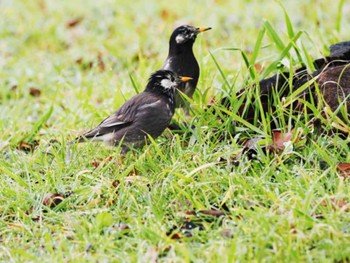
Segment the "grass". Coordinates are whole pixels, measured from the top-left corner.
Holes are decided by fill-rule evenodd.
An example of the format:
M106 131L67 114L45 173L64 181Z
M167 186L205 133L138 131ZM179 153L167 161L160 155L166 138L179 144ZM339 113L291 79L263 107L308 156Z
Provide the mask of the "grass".
M252 88L253 84L284 69L292 72L303 63L312 71L311 60L327 55L327 47L335 42L347 40L350 20L346 15L350 7L346 1L339 1L330 5L328 1L283 1L283 7L278 1L203 1L199 2L115 1L7 1L0 2L0 86L0 175L0 260L6 262L106 262L153 262L157 261L200 262L347 262L350 258L349 182L340 177L335 166L340 162L350 162L348 140L339 136L311 133L310 119L292 115L276 95L277 117L262 112L260 104L255 109L264 121L251 125L236 113L242 101L234 96L237 90L248 87L247 96L254 97L259 93ZM200 84L192 102L193 111L190 121L198 129L181 137L167 132L148 146L121 159L118 150L89 142L74 146L72 162L67 166L65 162L66 142L97 124L125 101L143 88L150 73L159 68L166 57L168 38L175 26L184 23L214 28L198 37L194 49L201 68ZM261 149L272 142L272 132L267 123L274 117L284 132L302 127L306 138L295 144L292 152L266 153ZM217 100L229 94L235 105L222 124L214 114L205 110L207 103L213 98ZM262 137L257 147L257 158L252 160L244 153L236 164L231 162L243 149L241 139ZM216 217L199 212L225 206L225 216ZM23 140L29 144L38 143L37 148L30 153L17 149ZM185 120L180 110L174 117L178 120ZM322 126L331 129L329 121L324 118ZM321 109L310 105L317 117ZM38 89L42 93L33 97L33 89ZM188 221L195 227L190 231ZM287 102L295 99L294 93ZM197 211L196 215L187 211Z

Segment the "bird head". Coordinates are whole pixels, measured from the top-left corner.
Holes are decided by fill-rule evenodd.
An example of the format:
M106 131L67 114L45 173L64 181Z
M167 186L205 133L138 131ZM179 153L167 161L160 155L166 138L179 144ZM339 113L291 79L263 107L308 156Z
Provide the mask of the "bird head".
M175 73L171 71L167 70L159 70L151 74L146 90L151 91L153 91L163 93L174 92L174 91L180 83L185 82L186 82L193 79L190 77L183 76L179 76Z
M211 29L211 27L195 27L187 25L183 25L181 26L176 28L173 32L170 38L170 44L173 44L182 45L186 43L191 43L193 44L195 40L197 35L200 33Z

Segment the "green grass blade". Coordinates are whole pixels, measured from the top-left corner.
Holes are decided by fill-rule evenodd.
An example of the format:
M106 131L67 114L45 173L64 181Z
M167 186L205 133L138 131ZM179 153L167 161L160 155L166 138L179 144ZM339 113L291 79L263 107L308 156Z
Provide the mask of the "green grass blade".
M283 10L285 21L287 27L287 31L290 38L293 38L295 34L294 35L294 30L292 24L292 23L286 10L284 6L281 1L278 1L278 3Z
M338 6L338 10L336 18L336 23L335 27L337 32L340 32L341 28L342 12L345 1L346 0L340 0Z
M53 106L51 106L47 112L35 123L32 129L29 134L28 134L19 141L29 142L28 143L32 142L39 131L48 120L51 116L53 112Z
M266 27L267 33L272 41L276 44L277 48L282 51L286 49L285 44L284 46L283 42L277 33L272 26L269 21L265 21L264 24L265 29Z
M266 29L267 28L263 27L262 28L259 32L257 39L255 43L254 49L250 60L250 65L254 65L255 64L260 50L262 45L262 41L265 35Z
M289 52L290 50L293 46L296 41L302 34L302 33L303 32L299 31L285 48L282 52L278 58L278 59L271 63L269 67L265 70L261 76L261 79L263 79L267 77L272 71L276 70L277 66L283 58L289 55Z
M217 61L214 55L210 50L209 53L214 62L215 65L219 71L219 72L221 76L224 81L224 83L229 91L231 91L232 88L227 79L226 76L221 67Z
M136 93L136 94L140 93L138 87L138 86L132 74L130 72L129 74L129 78L132 84L132 86L134 90Z

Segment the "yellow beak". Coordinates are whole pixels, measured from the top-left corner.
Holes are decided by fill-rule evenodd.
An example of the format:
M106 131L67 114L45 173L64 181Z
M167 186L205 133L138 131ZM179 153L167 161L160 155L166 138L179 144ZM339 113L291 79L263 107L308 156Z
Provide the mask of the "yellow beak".
M201 27L197 28L198 33L199 32L202 32L212 29L211 27Z
M187 77L183 76L184 77L180 77L180 78L182 82L186 82L190 80L192 80L192 78L191 77Z

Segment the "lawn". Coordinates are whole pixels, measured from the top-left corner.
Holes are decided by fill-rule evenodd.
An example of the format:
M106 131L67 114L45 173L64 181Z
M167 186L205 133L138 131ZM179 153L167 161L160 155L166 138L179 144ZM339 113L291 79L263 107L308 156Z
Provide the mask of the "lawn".
M281 115L277 126L285 133L293 134L292 146L278 151L264 149L274 143L274 133L266 120L251 125L238 116L236 109L226 111L226 119L220 120L213 112L223 108L215 102L228 95L234 104L240 101L234 94L243 88L254 94L254 86L259 80L277 73L281 68L292 72L304 64L312 72L312 60L329 55L328 47L337 42L349 40L350 4L345 1L312 0L304 1L241 1L237 0L177 1L172 2L111 0L98 1L4 0L0 2L0 211L0 261L5 262L298 262L348 262L350 258L350 190L348 175L339 172L338 163L350 163L349 138L328 132L332 124L325 119L320 124L326 131L316 133L309 116ZM150 74L161 67L167 55L169 37L175 27L184 24L214 28L198 36L193 49L202 70L189 118L179 109L173 118L181 123L190 123L181 135L168 131L145 147L121 157L118 149L95 143L73 144L71 162L65 162L68 141L94 127L131 97L143 90ZM244 140L259 138L253 158L245 151ZM285 99L279 101L277 105L281 113ZM315 117L321 117L320 109L314 109ZM206 110L209 103L214 111Z

